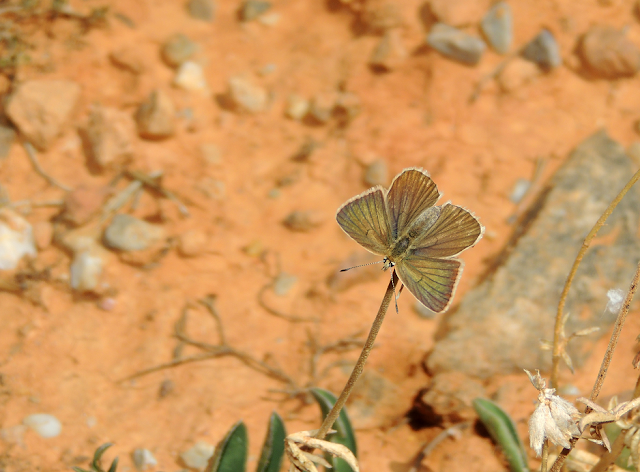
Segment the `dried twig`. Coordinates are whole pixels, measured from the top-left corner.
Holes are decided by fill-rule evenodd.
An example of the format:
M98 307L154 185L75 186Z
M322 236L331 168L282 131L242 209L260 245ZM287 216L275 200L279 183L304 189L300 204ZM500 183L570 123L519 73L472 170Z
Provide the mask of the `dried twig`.
M37 158L36 152L32 144L27 141L23 139L22 143L29 158L37 173L46 180L49 184L57 187L65 191L71 191L71 188L59 182L43 170Z
M174 193L164 188L158 181L159 176L150 176L138 171L127 170L125 173L128 177L141 182L145 185L162 195L176 204L181 214L186 217L191 216L187 208L178 198Z
M268 312L273 315L286 320L294 322L314 322L321 321L317 318L313 317L307 317L307 318L285 313L275 309L268 305L264 298L266 291L274 287L275 281L275 277L274 279L262 287L259 291L257 296L259 305Z

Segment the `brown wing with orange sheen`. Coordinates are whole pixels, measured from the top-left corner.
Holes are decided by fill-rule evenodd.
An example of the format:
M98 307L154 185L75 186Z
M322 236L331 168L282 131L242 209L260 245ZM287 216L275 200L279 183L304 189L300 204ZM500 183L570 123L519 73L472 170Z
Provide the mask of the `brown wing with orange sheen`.
M411 244L414 249L412 252L415 257L452 257L471 247L477 243L484 233L484 228L471 212L461 207L448 203L442 206L440 214L436 222Z
M384 196L384 188L377 186L347 201L337 212L336 219L341 228L354 240L371 252L380 255L388 255L391 243L389 221Z
M446 311L450 304L462 271L463 263L455 259L439 259L410 256L394 266L401 281L414 296L425 306L434 312L439 313Z
M436 185L424 170L416 168L409 168L400 173L394 180L389 189L387 196L387 205L390 219L392 240L397 240L398 236L411 225L420 214L430 207L434 206L440 195Z

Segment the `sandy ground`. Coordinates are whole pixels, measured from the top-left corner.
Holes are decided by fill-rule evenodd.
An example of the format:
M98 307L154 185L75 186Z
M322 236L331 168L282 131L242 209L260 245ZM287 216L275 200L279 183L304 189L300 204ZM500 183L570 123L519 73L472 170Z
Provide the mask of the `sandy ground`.
M262 359L268 356L301 385L308 381L308 332L322 345L368 329L388 281L385 275L338 293L327 288L326 281L351 254L365 252L343 234L333 218L340 203L366 189L362 168L379 157L387 162L390 178L407 166L427 168L447 199L473 210L486 227L486 237L463 257L467 265L455 299L461 299L505 243L513 229L507 221L517 208L508 198L518 178L531 179L538 159L545 159L544 179L549 177L576 144L602 127L626 147L638 138L633 125L640 116L640 77L616 81L588 80L573 71L576 39L595 22L628 28L628 38L640 45L640 26L629 1L593 2L512 0L515 45L520 46L546 26L557 36L566 65L506 93L490 81L473 104L468 101L478 81L497 66L503 58L488 50L478 66L466 68L422 47L425 31L417 16L420 1L397 2L405 21L401 35L411 55L388 74L374 74L366 63L380 37L353 33L353 13L316 1L274 0L279 20L274 26L236 21L237 1L220 0L213 23L190 19L181 0L111 1L110 7L135 22L133 29L112 16L106 26L79 36L74 20L57 19L48 32L31 30L32 63L19 71L16 82L37 78L66 78L81 84L83 94L72 123L40 161L50 174L70 187L108 184L115 173L90 174L77 132L93 103L100 103L132 113L154 87L167 92L179 110L191 109L194 120L180 119L176 136L162 141L136 139L132 169L164 171L163 184L187 202L191 217L183 217L171 202L147 191L133 215L160 221L171 237L195 229L207 235L207 248L189 259L172 250L155 266L145 270L115 260L110 266L115 306L105 311L95 299L74 295L65 283L43 283L38 287L44 306L33 305L26 297L0 292L0 423L6 434L0 445L2 470L68 470L71 465L83 465L98 445L108 441L116 444L104 457L120 456L123 471L133 469L130 453L137 447L149 448L160 462L156 470L180 470L178 454L199 440L216 443L236 420L244 419L250 432L250 470L254 469L270 411L279 411L291 432L319 426L318 407L272 393L285 385L227 357L180 366L121 383L123 377L171 360L176 343L172 330L186 303L214 293L229 344ZM398 402L376 412L384 426L358 430L361 470L401 470L440 428L413 430L401 420L428 377L421 366L439 321L416 316L413 297L405 292L399 301L399 315L389 314L367 368L384 376L398 388ZM308 97L341 87L360 98L362 112L346 127L310 126L284 117L285 98L293 92ZM447 440L423 463L433 470L505 470L489 439L467 430L459 441ZM159 46L176 31L186 34L201 46L197 59L203 66L211 93L189 92L170 86L174 72L160 60ZM13 201L59 200L64 194L36 174L19 144L0 165L0 180ZM257 114L238 114L221 108L213 97L226 91L228 77L244 73L271 92L270 109ZM536 393L523 376L499 378L487 386L491 393L507 385L505 409L512 413L524 438ZM606 385L604 395L630 390L634 383L630 365L638 323L633 318L611 372L618 376ZM61 436L46 440L29 431L17 439L10 434L26 415L39 412L53 413L64 424ZM267 291L264 297L274 309L319 321L296 323L274 316L259 304L259 292L281 271L297 276L298 282L284 298ZM216 327L203 307L190 311L188 333L198 340L216 343ZM39 253L38 267L53 266L54 278L68 275L69 255L53 244ZM314 210L322 224L308 232L292 232L281 223L293 210ZM145 70L138 77L113 65L107 56L122 47L137 53ZM577 376L565 378L584 394L590 388L600 361L597 354ZM318 384L337 393L347 378L343 370L334 370ZM35 207L26 217L32 224L53 219L60 210ZM291 159L309 138L320 144L306 162ZM217 144L222 156L218 164L202 158L201 144ZM321 368L338 359L356 360L357 351L322 358ZM106 3L92 0L72 3L81 11ZM160 387L169 380L174 389L161 398ZM265 77L257 74L269 63L276 69ZM594 353L604 352L605 340L594 346ZM201 189L214 186L218 191L208 195Z

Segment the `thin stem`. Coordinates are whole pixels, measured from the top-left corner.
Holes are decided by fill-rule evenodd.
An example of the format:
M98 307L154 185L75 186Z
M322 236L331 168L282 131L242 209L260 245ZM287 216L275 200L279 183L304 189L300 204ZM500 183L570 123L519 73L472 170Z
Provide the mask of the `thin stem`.
M548 456L549 444L548 440L545 440L543 445L542 456L540 471L541 472L546 472L547 468L548 460Z
M612 202L596 223L585 239L581 248L577 255L562 292L556 316L553 346L552 369L550 379L551 387L556 388L558 387L559 368L561 356L561 344L563 312L569 289L576 274L577 269L592 241L600 229L616 207L629 190L640 178L640 170L638 170L627 184Z
M373 347L374 343L394 294L394 286L398 281L398 277L394 271L390 282L368 336L365 342L363 349L357 362L342 392L329 413L324 420L315 437L319 439L324 439L338 417L356 383L363 371L364 366Z

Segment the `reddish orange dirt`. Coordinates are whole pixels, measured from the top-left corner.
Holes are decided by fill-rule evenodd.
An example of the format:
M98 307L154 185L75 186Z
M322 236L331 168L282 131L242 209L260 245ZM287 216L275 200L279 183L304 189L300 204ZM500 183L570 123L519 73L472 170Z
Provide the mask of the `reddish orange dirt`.
M325 282L350 255L365 251L345 236L334 221L335 210L347 199L365 190L363 166L381 157L387 162L390 178L407 166L427 168L447 200L471 209L486 227L485 239L462 256L467 265L455 299L462 299L513 231L508 220L517 208L508 198L518 178L531 179L538 158L546 159L545 180L557 169L572 148L601 127L626 147L637 139L633 124L640 116L640 77L616 81L588 80L573 72L575 40L596 22L628 29L628 38L640 45L640 26L629 1L574 2L569 0L510 1L514 17L514 48L525 43L546 26L557 36L565 65L506 94L491 80L474 103L468 101L478 81L498 65L503 58L488 50L477 67L465 67L421 47L426 32L418 17L419 0L397 2L405 22L401 37L412 54L392 72L375 74L366 64L380 37L353 33L353 14L346 8L332 9L323 1L274 0L273 10L281 16L274 26L237 21L239 1L219 0L214 22L190 19L181 0L89 0L70 3L82 13L104 4L134 21L133 29L110 14L107 26L79 36L73 19L56 19L49 32L30 31L32 62L20 68L15 83L38 78L65 78L82 85L81 101L72 123L49 151L38 156L43 169L70 187L108 184L116 173L90 174L77 132L95 102L132 113L154 87L167 92L179 110L191 108L194 122L180 121L176 135L160 142L136 138L132 170L164 171L163 185L185 201L192 216L182 217L174 203L146 191L133 215L159 221L171 237L196 229L208 235L206 250L186 259L173 250L147 270L115 260L108 266L116 305L106 312L95 299L74 295L67 284L70 256L54 244L39 252L37 267L51 265L55 282L38 285L43 307L32 304L27 297L0 291L0 383L1 470L62 471L76 465L84 466L99 444L114 442L104 459L120 456L122 471L133 470L131 451L148 447L159 461L155 470L181 470L179 454L200 440L215 444L239 418L246 422L250 438L249 470L254 470L271 410L280 412L290 433L319 427L319 407L271 393L284 385L227 356L184 365L122 382L129 375L171 360L177 343L172 331L186 304L214 293L229 344L261 359L268 357L302 386L308 379L308 331L321 345L369 329L389 279L385 276L333 293ZM436 427L414 431L401 420L428 379L421 366L439 322L417 317L412 296L404 291L398 302L400 314L390 311L366 368L382 375L398 388L398 401L377 409L378 426L357 430L361 470L402 472L425 443L442 431ZM303 124L284 117L285 98L293 92L306 97L337 90L340 85L361 99L361 113L344 129ZM482 471L506 468L489 439L467 429L459 440L445 440L422 464L433 471ZM65 194L36 174L22 146L16 143L0 166L0 181L14 202L60 200ZM160 44L179 31L201 45L196 60L202 64L211 93L188 92L171 86L174 73L160 58ZM229 76L246 73L272 94L270 109L256 114L239 114L222 108L213 96L225 93ZM524 375L496 379L486 387L492 392L503 386L504 408L513 414L523 439L536 394ZM632 314L603 396L633 388L633 346L640 324ZM298 324L272 315L259 304L259 292L281 270L299 278L291 293L279 298L267 289L266 301L280 311L318 320ZM12 436L27 414L50 412L62 421L62 434L45 440L31 431ZM199 340L216 343L216 326L202 307L190 311L187 333ZM595 344L593 357L575 377L564 376L585 395L592 384L607 340ZM314 210L323 223L309 232L292 232L281 223L293 210ZM108 54L123 47L138 55L145 69L138 77L113 65ZM339 394L348 374L336 368L318 384ZM55 218L58 208L34 208L25 216L31 224ZM304 163L290 159L310 137L320 144ZM210 142L221 150L220 163L205 162L198 148ZM357 351L322 358L321 368L338 359L356 361ZM169 379L174 389L160 399L160 386ZM272 62L276 70L263 78L257 72ZM201 188L217 184L218 194L206 195ZM270 196L282 178L293 182Z

